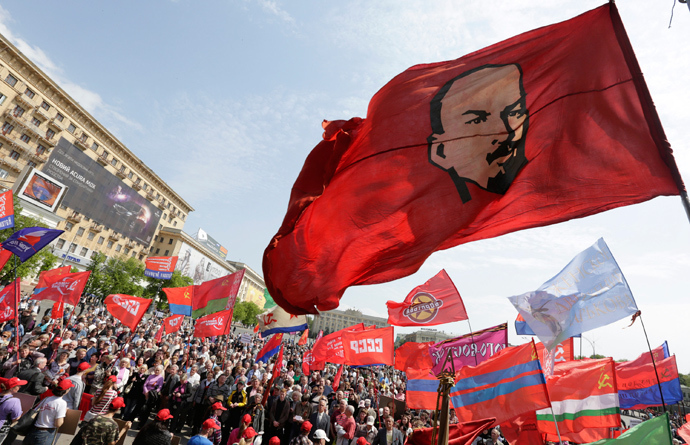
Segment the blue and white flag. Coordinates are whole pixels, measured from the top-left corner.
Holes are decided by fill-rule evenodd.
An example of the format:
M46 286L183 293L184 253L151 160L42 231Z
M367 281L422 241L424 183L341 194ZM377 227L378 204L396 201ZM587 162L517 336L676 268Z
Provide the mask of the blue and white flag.
M532 330L549 350L564 340L590 330L604 326L638 312L635 301L623 275L604 240L600 238L594 245L579 254L558 274L535 291L508 298Z
M301 331L307 329L307 320L305 315L296 316L288 313L279 306L276 306L257 316L259 323L259 327L261 334L264 338L270 335L278 333L289 333Z

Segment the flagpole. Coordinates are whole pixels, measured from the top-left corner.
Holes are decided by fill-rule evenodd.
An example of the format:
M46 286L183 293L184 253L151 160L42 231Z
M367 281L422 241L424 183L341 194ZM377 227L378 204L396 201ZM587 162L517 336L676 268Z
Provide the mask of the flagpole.
M561 438L559 428L556 420L554 411L552 406L550 407L552 414L552 415L557 433L559 441L560 444L563 445L562 439Z
M660 380L658 373L657 368L651 346L647 335L645 326L641 315L641 311L638 311L640 320L647 343L655 373L657 379L657 383L660 393L663 409L666 414L667 410L665 402L663 395L663 392L661 387Z
M478 364L477 353L478 352L477 349L475 342L474 343L473 332L469 319L469 315L467 319L470 332L470 336L472 344L474 347L474 352L475 366L479 365Z

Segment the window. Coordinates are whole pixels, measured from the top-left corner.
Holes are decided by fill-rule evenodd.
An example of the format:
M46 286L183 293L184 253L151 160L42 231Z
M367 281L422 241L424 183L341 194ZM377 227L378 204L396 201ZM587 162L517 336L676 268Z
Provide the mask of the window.
M81 142L86 142L87 138L88 138L87 134L83 133L82 133L79 138Z
M12 125L7 122L5 122L2 128L3 135L4 134L9 134L11 133L13 129L13 125Z
M91 148L93 151L97 151L99 147L99 145L98 144L94 142L91 147Z
M26 143L30 143L31 139L31 137L26 134L22 134L22 137L21 135L20 140Z
M107 159L109 154L106 150L103 150L103 153L100 155L104 158Z
M130 250L130 248L126 247L124 251L125 254L129 254Z
M136 254L137 253L133 250L131 253L131 257L134 258Z
M0 179L5 179L9 176L9 172L3 169L0 169Z
M167 219L167 214L163 214L162 218L163 220Z
M31 122L33 125L37 127L41 125L41 121L38 119L34 117Z
M84 246L81 250L80 254L82 257L86 257L87 253L88 253L88 249L85 247Z
M72 243L69 248L69 253L74 253L77 247L77 244L73 243Z
M173 224L174 227L178 226L177 225L177 221L174 221Z
M90 230L87 236L88 241L89 240L93 240L95 236L95 233L91 231Z
M78 236L82 236L85 231L86 230L82 227L79 227L76 234Z
M97 253L96 251L92 251L92 253L90 257L92 259L94 259L96 257Z
M142 187L144 191L145 190L148 190L148 184L144 183Z
M25 110L20 106L18 105L14 108L13 112L14 116L20 117L24 114Z
M173 242L173 239L171 238L168 243L170 246Z
M109 240L107 244L107 248L112 248L112 247L114 244L114 242Z
M112 166L116 167L118 162L115 158L113 158L110 163Z
M102 245L104 241L104 237L103 236L99 236L98 241L97 239L97 244Z
M69 222L66 222L65 226L65 230L68 231L72 231L70 230L74 227L73 223Z
M64 239L59 239L56 245L56 246L58 249L62 249L64 247L65 241Z
M30 98L34 98L35 94L31 89L27 88L25 91L25 95L29 97Z
M120 252L122 248L122 245L118 245L120 244L116 245L116 249L115 247L116 252Z
M138 179L133 183L137 184L140 184L141 181L140 178L136 178Z
M169 250L166 250L164 254L164 256L168 256L169 254Z
M42 108L47 111L48 110L50 109L50 105L45 101L44 100L41 104L41 108Z
M159 254L160 250L158 247L156 250L156 254Z
M20 156L19 152L13 150L10 154L10 158L14 160L18 160Z
M130 180L131 179L133 178L133 172L130 171L127 176Z
M46 137L48 140L52 139L55 135L55 131L49 128L49 129L46 130Z
M32 161L28 161L27 165L32 168L34 168L38 165L36 163Z
M74 133L75 129L76 131L76 126L74 124L70 123L69 127L68 125L68 130L70 133Z
M0 94L0 106L6 99L8 97L3 94Z
M62 122L64 120L64 116L60 113L57 113L55 117L56 120L60 122Z
M44 154L46 151L46 147L42 146L44 145L39 144L36 151L37 154L40 155Z
M5 77L5 82L14 87L18 81L16 77L15 78L12 74L8 74L6 78Z

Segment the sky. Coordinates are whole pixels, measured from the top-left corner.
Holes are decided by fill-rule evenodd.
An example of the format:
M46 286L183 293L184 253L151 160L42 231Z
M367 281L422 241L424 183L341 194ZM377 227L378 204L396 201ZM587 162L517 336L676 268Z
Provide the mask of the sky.
M0 31L194 207L183 230L191 234L201 227L228 249L228 259L244 262L259 273L264 249L279 227L287 207L290 189L311 149L321 140L321 121L365 116L369 99L385 82L414 64L450 60L526 31L570 18L601 5L602 1L534 0L530 2L380 1L307 2L278 0L107 2L31 2L8 0L0 7ZM651 201L576 220L463 245L432 255L416 274L393 282L349 289L341 301L341 308L356 308L373 315L386 316L385 300L402 301L409 291L445 268L463 297L474 330L511 321L510 343L528 342L529 337L516 336L511 324L517 314L506 298L535 289L560 271L574 256L603 236L628 280L653 347L667 340L682 373L690 373L690 356L686 349L690 317L690 302L686 286L690 260L690 226L679 197L660 197ZM687 44L690 40L690 12L685 4L676 4L672 27L668 28L673 1L620 0L617 4L684 179L690 178L690 144L686 135L690 63ZM632 359L648 348L641 324L623 320L586 333L581 352L609 355L617 359ZM470 332L467 321L435 327L453 335Z

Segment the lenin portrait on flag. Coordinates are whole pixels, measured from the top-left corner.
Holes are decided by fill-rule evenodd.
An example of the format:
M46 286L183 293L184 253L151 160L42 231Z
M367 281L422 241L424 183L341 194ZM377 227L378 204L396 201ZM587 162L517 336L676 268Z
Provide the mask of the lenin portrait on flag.
M518 64L484 65L463 73L447 82L434 97L430 103L432 134L427 138L430 164L449 172L464 204L472 198L466 183L470 182L489 192L504 194L527 161L525 154L525 140L529 118L522 81L522 71Z

